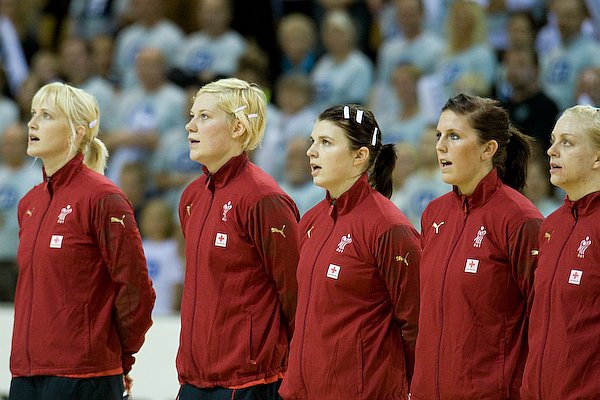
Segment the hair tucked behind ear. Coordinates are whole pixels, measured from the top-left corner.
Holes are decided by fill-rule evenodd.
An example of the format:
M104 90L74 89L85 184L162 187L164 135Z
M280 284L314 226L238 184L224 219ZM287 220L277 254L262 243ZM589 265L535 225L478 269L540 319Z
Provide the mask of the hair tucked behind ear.
M373 166L372 174L370 176L370 183L375 189L387 198L391 197L393 190L393 186L392 175L397 158L394 144L384 144L381 148Z

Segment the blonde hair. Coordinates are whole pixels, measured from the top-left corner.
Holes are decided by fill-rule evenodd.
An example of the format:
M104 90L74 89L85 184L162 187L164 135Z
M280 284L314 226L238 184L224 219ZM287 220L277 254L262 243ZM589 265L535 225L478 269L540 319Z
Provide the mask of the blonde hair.
M576 119L579 126L584 129L585 134L589 135L596 148L600 148L600 109L587 105L576 105L565 110L560 118L567 117Z
M235 78L225 78L208 84L204 86L197 92L196 97L204 93L208 93L213 95L217 98L219 108L226 112L233 119L238 119L245 129L245 133L242 143L242 147L244 151L250 151L256 148L262 139L265 127L266 107L267 102L265 94L259 86L253 83L249 83L243 80Z
M312 48L317 42L317 27L315 21L306 15L297 12L284 16L280 21L277 31L277 35L280 45L286 36L296 36L305 38Z
M95 97L80 89L64 83L54 82L45 85L39 89L32 99L32 106L36 107L46 102L56 105L57 109L65 115L69 128L69 135L68 142L70 155L74 154L83 153L84 157L84 163L91 169L103 174L108 156L108 152L103 142L97 138L99 130L99 106ZM83 128L85 132L77 148L76 132L79 127Z

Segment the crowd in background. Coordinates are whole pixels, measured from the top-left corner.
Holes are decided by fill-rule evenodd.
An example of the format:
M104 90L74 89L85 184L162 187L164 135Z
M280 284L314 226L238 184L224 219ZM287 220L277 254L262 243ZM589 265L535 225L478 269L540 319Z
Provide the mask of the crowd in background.
M324 190L312 184L306 153L312 128L317 114L330 105L354 103L367 105L380 123L384 142L396 143L398 156L392 199L418 230L421 213L430 201L451 189L441 180L434 145L436 138L434 125L446 99L460 92L499 99L522 131L536 138L537 149L529 167L525 194L546 216L562 203L562 193L555 193L549 183L546 154L551 130L560 112L577 103L600 107L600 3L593 0L253 0L201 0L191 1L137 0L0 0L0 300L11 301L16 271L18 232L16 210L19 199L42 178L40 163L25 156L32 95L47 82L64 81L81 88L99 99L101 138L111 151L106 175L124 191L133 205L140 227L149 270L157 295L154 314L167 314L177 310L183 277L180 231L175 211L183 188L203 170L190 158L186 126L193 96L202 85L218 78L233 76L259 84L268 95L267 127L262 145L250 155L254 162L277 180L303 214L325 196Z

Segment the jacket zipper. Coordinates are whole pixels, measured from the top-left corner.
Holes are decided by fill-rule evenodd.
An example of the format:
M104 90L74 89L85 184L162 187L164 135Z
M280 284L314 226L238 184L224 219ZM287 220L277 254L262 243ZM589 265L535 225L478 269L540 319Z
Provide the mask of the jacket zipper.
M304 314L303 335L306 331L308 318L307 318L310 307L310 303L312 290L313 286L313 279L315 268L316 270L317 261L325 246L328 240L323 240L321 245L316 254L313 260L312 266L309 277L309 283L310 281L308 296L307 307ZM301 348L299 353L300 361L300 372L301 380L303 384L307 397L307 398L311 398L308 392L308 388L305 381L304 376L304 340L300 344ZM332 218L333 222L329 231L324 237L328 238L329 234L334 230L337 220L337 215L336 218ZM328 215L331 216L336 206L335 200L333 200L328 210Z
M438 342L438 346L436 354L435 383L436 389L437 399L441 399L440 384L439 380L440 370L440 356L444 327L444 296L446 279L449 265L458 246L457 245L464 231L469 214L469 212L465 204L465 215L460 233L456 237L456 239L453 245L453 249L450 255L447 259L446 268L445 266L444 272L441 291L440 296L440 333Z
M27 353L28 357L30 374L33 374L30 347L31 349L31 326L33 314L33 306L35 302L34 295L35 293L34 288L35 284L34 279L34 269L36 264L35 262L36 258L35 256L38 245L38 239L48 215L47 211L48 211L53 201L53 193L51 185L50 177L46 177L47 188L49 196L49 200L43 213L43 216L41 221L37 228L31 258L32 262L31 269L31 300L29 310L29 315L27 327Z
M214 198L214 190L215 192L214 181L212 175L208 175L205 187L211 194L210 202L210 206L207 211L201 224L200 225L200 230L198 236L198 241L196 244L196 256L195 260L197 266L198 264L199 255L201 248L200 244L206 221L212 209ZM200 374L200 369L199 369L194 357L193 346L193 341L194 335L193 333L195 324L194 323L195 318L196 314L197 304L197 295L198 291L194 289L193 306L193 311L191 324L190 331L189 344L190 357L194 367L196 371ZM195 289L197 289L198 271L196 275ZM214 185L212 189L210 188L211 184ZM190 221L191 223L191 216Z
M543 332L546 332L541 349L542 347L542 351L540 356L538 384L539 398L543 398L542 395L542 388L541 386L543 369L540 367L543 365L543 361L547 343L548 334L549 330L548 329L550 321L550 314L544 323L545 324ZM571 233L567 236L560 250L559 255L556 260L555 267L551 282L549 287L553 288L558 269L558 265L569 238L575 227L577 223L577 217L571 229ZM549 309L552 302L552 291L550 289L548 299L548 307Z

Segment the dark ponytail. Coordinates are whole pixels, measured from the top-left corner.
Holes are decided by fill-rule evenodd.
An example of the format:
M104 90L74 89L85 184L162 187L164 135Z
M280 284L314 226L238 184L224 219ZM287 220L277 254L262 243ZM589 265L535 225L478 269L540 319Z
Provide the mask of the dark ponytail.
M390 198L392 194L393 188L392 175L397 158L394 144L386 144L381 146L379 153L376 158L374 164L369 180L371 185L380 193L385 197Z
M522 133L515 127L511 124L509 129L511 134L510 139L505 148L506 156L505 162L501 165L497 165L498 174L503 183L521 192L525 185L528 160L531 154L531 145L532 139L528 136Z

